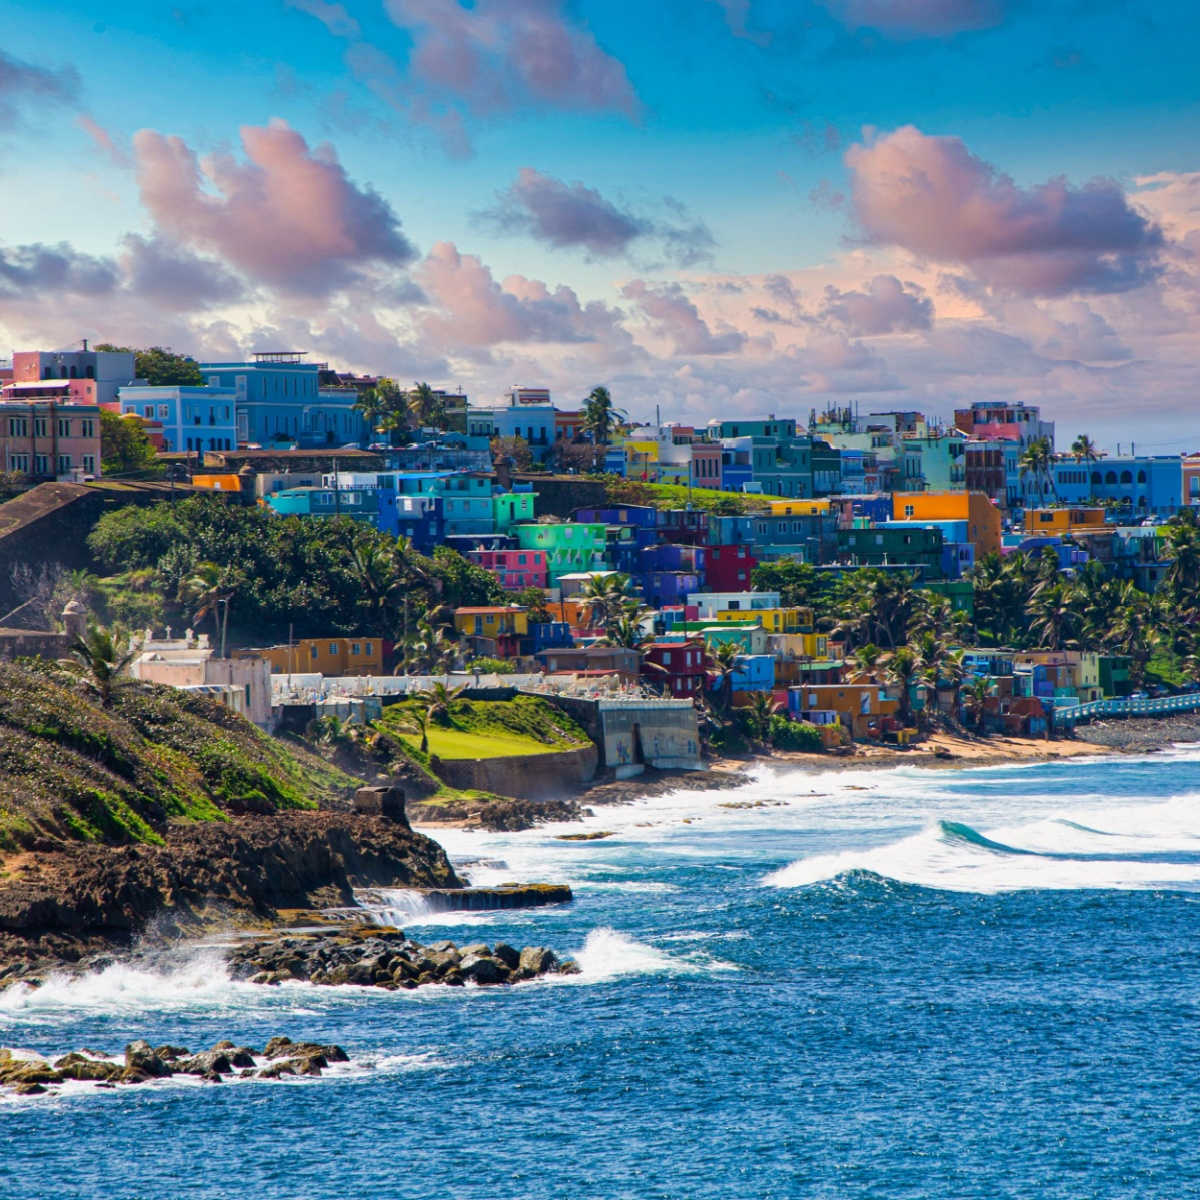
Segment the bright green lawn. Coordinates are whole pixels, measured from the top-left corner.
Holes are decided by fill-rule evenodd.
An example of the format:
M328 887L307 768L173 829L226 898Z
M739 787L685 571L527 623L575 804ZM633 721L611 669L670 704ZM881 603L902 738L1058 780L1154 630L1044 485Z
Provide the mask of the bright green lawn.
M523 755L557 753L567 747L549 745L516 734L476 733L430 725L428 732L429 753L443 759L477 759ZM420 745L420 737L405 733L402 738L410 748L415 749Z

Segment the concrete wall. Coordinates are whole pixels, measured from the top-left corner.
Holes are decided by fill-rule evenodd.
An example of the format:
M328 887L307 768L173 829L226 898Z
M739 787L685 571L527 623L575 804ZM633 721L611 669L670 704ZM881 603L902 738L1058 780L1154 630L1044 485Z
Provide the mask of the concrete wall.
M451 786L481 790L524 799L552 799L569 793L594 779L600 754L594 745L575 750L545 754L472 760L437 760L435 770L438 776Z
M700 746L696 710L689 701L642 701L602 700L597 702L602 729L602 742L606 764L620 775L636 774L645 764L660 769L698 769L700 765Z

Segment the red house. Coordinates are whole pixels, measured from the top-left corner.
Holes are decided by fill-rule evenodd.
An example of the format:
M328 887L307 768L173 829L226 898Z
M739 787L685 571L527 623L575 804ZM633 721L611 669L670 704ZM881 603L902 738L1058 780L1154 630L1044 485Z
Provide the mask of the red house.
M709 548L705 572L705 581L708 589L715 592L734 592L751 590L751 574L758 561L753 555L749 546L739 544L714 546Z
M642 648L641 676L644 680L667 691L673 699L690 699L702 693L705 677L705 649L702 639L684 641L666 641L649 643Z

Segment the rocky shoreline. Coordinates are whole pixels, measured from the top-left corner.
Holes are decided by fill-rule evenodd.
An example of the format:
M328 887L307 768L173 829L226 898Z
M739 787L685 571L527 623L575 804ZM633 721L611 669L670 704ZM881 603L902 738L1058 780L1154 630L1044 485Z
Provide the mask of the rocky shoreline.
M332 932L319 931L288 936L259 939L239 945L228 958L232 977L267 986L298 980L321 986L355 985L397 990L432 985L463 986L469 983L481 986L510 985L544 976L579 974L579 967L572 960L559 960L553 951L541 946L518 949L504 943L476 943L460 948L449 940L423 945L406 936L402 930L376 927Z
M89 1049L70 1052L52 1062L26 1052L0 1047L0 1087L11 1088L16 1095L41 1095L56 1090L56 1086L70 1082L90 1083L101 1089L145 1083L178 1075L196 1077L206 1082L221 1083L226 1077L276 1079L286 1076L318 1076L333 1063L349 1063L348 1053L338 1045L293 1041L285 1036L273 1037L261 1051L226 1040L218 1041L210 1050L193 1053L182 1047L163 1045L155 1048L142 1039L126 1044L122 1055L108 1055Z

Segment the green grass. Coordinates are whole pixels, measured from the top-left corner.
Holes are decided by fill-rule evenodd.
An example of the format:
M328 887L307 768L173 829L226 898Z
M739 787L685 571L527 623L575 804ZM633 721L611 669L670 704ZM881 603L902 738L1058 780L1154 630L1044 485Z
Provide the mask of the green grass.
M609 504L650 505L660 509L684 508L689 502L694 506L718 514L741 514L766 510L771 497L695 487L690 489L685 485L650 483L634 480L624 480L614 476L605 478Z
M477 733L456 729L431 726L428 733L428 754L444 759L474 759L544 754L559 752L563 747L543 744L532 738L513 734ZM412 748L419 746L419 736L404 733L401 738Z

